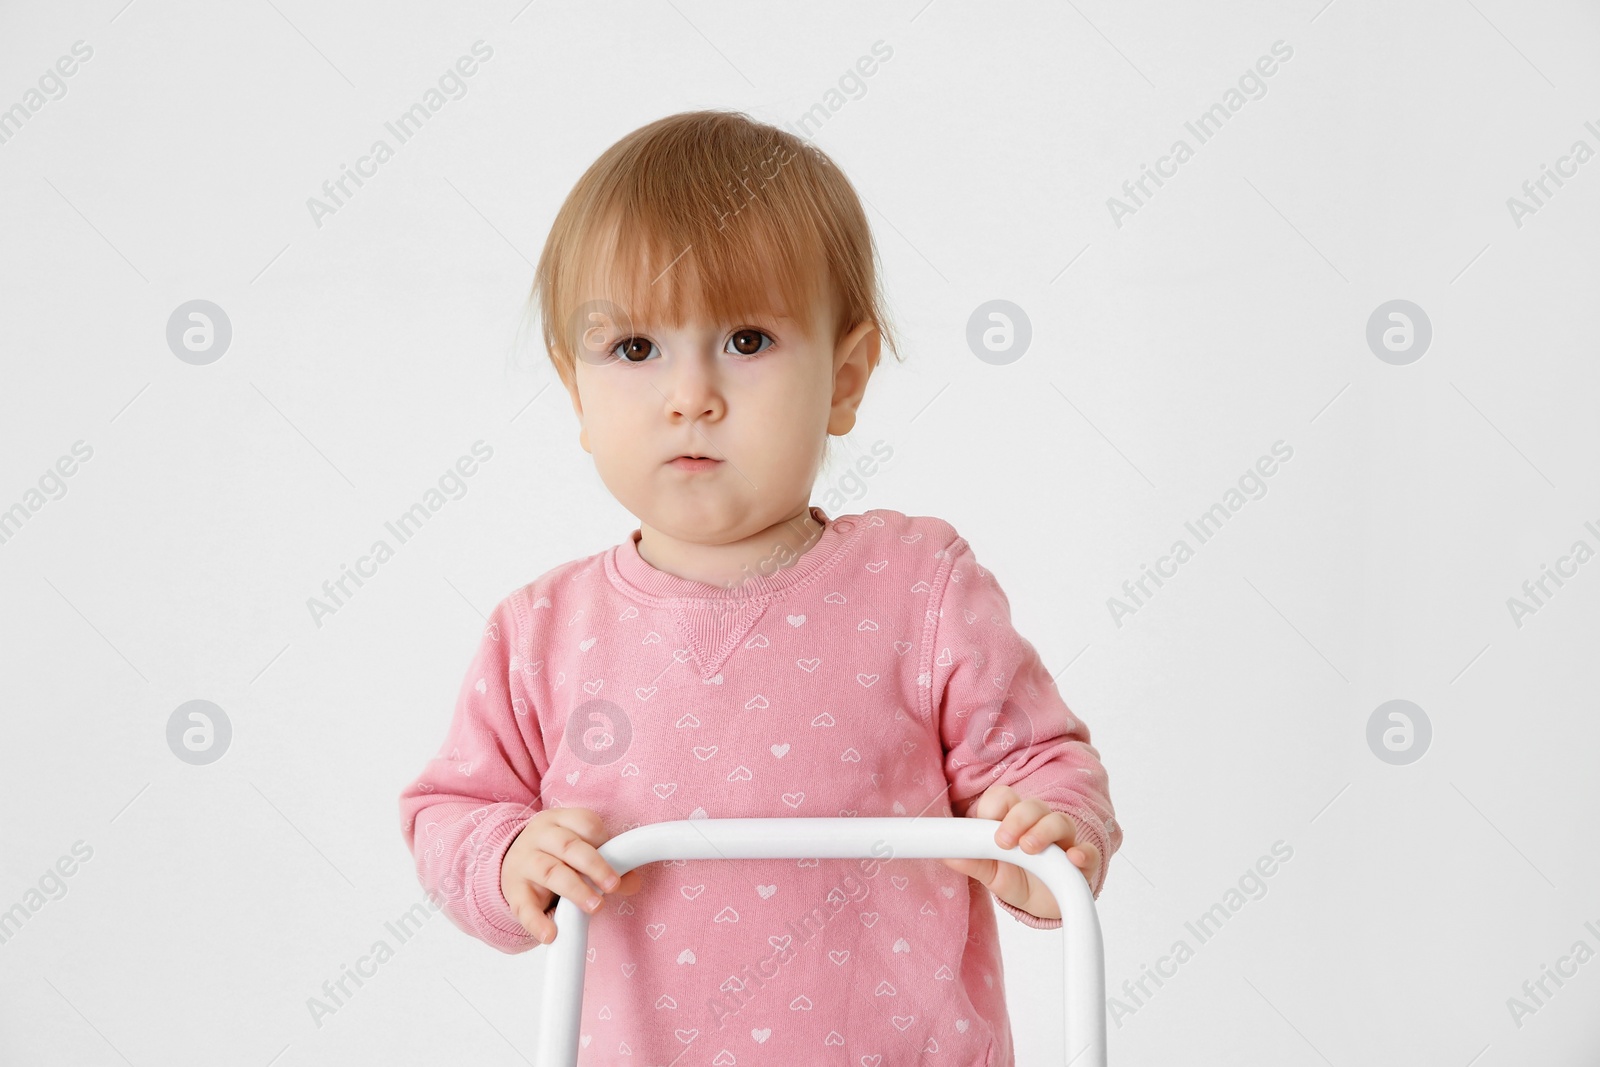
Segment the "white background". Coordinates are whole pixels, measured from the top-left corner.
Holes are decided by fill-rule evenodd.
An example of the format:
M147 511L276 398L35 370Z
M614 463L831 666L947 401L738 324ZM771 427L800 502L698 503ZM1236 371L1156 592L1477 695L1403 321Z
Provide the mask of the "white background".
M542 955L502 956L435 917L334 1015L315 1024L306 1004L422 896L400 834L396 796L437 747L487 610L545 569L618 543L635 525L594 474L566 397L522 315L534 261L561 200L590 161L627 131L676 110L729 106L776 124L794 123L882 40L894 53L812 133L867 201L907 362L886 361L817 500L877 440L894 456L838 514L879 507L946 518L974 544L1103 755L1126 840L1099 902L1109 992L1130 1008L1109 1029L1113 1063L1591 1065L1600 1053L1600 963L1591 959L1518 1025L1506 1002L1600 926L1595 694L1600 562L1592 559L1518 626L1506 602L1600 522L1595 356L1600 159L1590 161L1518 226L1506 202L1600 125L1595 6L1498 0L1152 3L613 4L109 1L6 6L0 13L0 109L12 106L80 39L94 54L0 149L0 510L18 503L79 439L94 453L0 550L0 911L18 903L78 840L94 853L0 949L0 1062L7 1064L519 1064L532 1054ZM999 918L1021 1065L1062 1061L1060 935ZM481 438L494 458L334 616L315 626L306 605ZM334 215L315 224L306 204L480 38L494 57ZM1294 457L1135 614L1115 623L1107 603L1281 439ZM1134 214L1114 223L1106 202L1158 156L1280 39L1294 56ZM191 767L167 748L168 717L188 699L216 701L234 728L223 759ZM194 367L167 347L167 318L193 298L223 307L234 335L220 361ZM993 298L1024 308L1034 336L1022 359L997 367L967 347L968 315ZM1422 359L1392 366L1367 347L1368 316L1394 298L1422 306L1434 333ZM1422 759L1391 766L1366 741L1373 710L1398 697L1424 709L1434 734ZM1281 840L1294 854L1209 942L1186 929ZM1147 998L1122 991L1182 939L1195 954Z

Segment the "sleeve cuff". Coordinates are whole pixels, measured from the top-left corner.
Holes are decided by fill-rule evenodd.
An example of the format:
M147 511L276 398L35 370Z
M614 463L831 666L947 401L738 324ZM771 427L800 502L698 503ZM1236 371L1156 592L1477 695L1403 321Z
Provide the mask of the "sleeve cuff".
M1111 858L1108 852L1108 842L1103 823L1098 815L1092 811L1079 808L1060 808L1061 812L1071 817L1077 826L1080 838L1086 839L1095 849L1099 858L1099 865L1092 888L1092 895L1097 899L1103 887Z
M528 820L515 815L494 827L484 839L474 861L476 869L470 879L473 889L472 904L485 926L500 934L504 940L519 948L540 944L539 940L527 932L505 898L501 886L501 870L506 852Z

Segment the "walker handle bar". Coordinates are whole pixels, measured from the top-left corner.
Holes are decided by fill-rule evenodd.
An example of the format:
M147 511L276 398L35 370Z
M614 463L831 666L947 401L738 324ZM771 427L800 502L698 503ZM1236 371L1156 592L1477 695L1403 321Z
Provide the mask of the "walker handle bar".
M651 823L623 832L599 847L599 853L619 876L647 863L680 859L885 858L881 845L888 844L891 859L997 859L1022 867L1043 881L1055 897L1063 918L1067 1062L1074 1067L1106 1067L1103 945L1092 891L1081 871L1053 844L1037 854L999 847L993 839L999 820L964 817L836 818L707 818ZM553 916L559 935L548 945L535 1057L535 1067L577 1067L589 915L562 895Z

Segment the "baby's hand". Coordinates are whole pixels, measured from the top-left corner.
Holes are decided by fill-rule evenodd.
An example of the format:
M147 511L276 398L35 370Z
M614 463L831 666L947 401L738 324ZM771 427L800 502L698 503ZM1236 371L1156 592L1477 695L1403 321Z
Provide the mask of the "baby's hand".
M549 944L557 934L554 919L545 912L559 895L572 900L591 914L599 909L602 892L628 896L641 889L641 872L636 868L620 878L597 850L610 838L598 813L582 808L552 808L540 812L530 819L506 852L501 870L501 889L506 900L528 933Z
M1078 843L1076 822L1068 815L1050 810L1041 800L1021 797L1012 787L996 783L967 808L966 817L1002 820L995 834L995 843L1003 848L1014 848L1020 838L1024 852L1035 854L1052 844L1060 846L1093 888L1101 860L1096 847L1088 842ZM947 859L941 861L953 869L976 879L1003 901L1040 918L1059 919L1061 915L1055 897L1044 883L1020 866L995 860Z

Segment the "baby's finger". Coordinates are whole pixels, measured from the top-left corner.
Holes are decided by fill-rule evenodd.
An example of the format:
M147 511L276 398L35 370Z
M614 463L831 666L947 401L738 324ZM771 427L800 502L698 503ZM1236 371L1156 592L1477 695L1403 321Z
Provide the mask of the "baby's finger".
M591 888L573 868L551 857L548 867L535 881L560 896L570 899L587 913L593 913L600 907L601 895Z
M1098 869L1100 862L1100 854L1094 845L1087 842L1083 842L1073 846L1067 850L1069 860L1082 869L1086 877L1092 876Z
M1012 806L996 831L996 842L1003 847L1013 847L1024 834L1049 813L1049 809L1039 800L1030 798L1024 800L1020 800Z
M609 838L602 817L597 813L587 808L559 808L554 810L555 826L572 832L592 845L601 845Z
M558 834L558 844L551 854L572 869L586 874L602 892L608 892L620 885L620 878L610 864L603 859L594 845L570 830L563 828Z
M988 788L969 808L966 814L970 817L989 819L1002 819L1021 798L1012 787L1000 784L996 784Z
M553 938L555 929L553 921L540 910L538 903L538 898L531 883L518 879L506 895L507 902L516 917L527 933L537 938L542 942L547 943Z
M622 883L621 879L595 848L568 824L556 824L538 843L539 851L579 872L586 873L602 893L608 893ZM561 891L548 883L540 883L551 889Z
M1051 844L1057 844L1064 850L1076 844L1076 825L1069 817L1059 812L1049 812L1022 835L1021 844L1024 851L1031 854L1040 852Z

